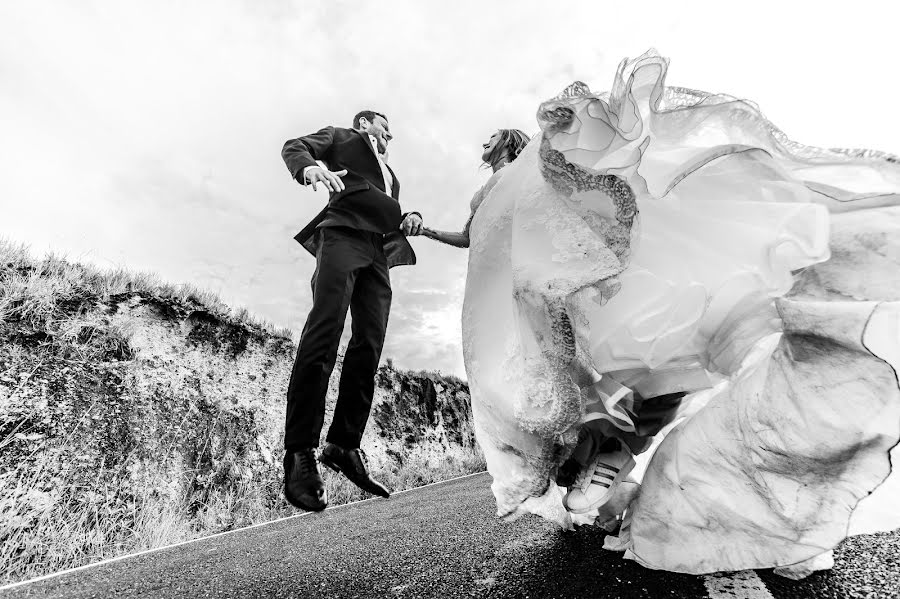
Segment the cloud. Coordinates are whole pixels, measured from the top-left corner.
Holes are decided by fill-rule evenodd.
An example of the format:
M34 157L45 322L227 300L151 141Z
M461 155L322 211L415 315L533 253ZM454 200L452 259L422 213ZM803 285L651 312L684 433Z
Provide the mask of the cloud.
M68 252L104 265L119 264L219 291L228 303L244 306L281 326L301 328L309 306L309 279L315 263L291 237L319 210L326 197L293 183L278 154L284 141L331 124L345 126L362 106L387 112L395 135L390 160L402 184L403 208L420 210L431 226L458 231L467 220L469 200L489 173L479 170L480 145L498 127L516 127L536 133L536 105L578 78L601 90L610 84L618 61L654 46L672 58L671 83L750 97L797 141L830 146L861 146L897 152L898 115L884 108L899 86L885 75L897 9L815 10L816 27L805 26L812 17L800 6L760 2L736 18L728 7L714 2L694 2L690 11L669 2L611 5L588 0L556 5L536 1L427 3L408 0L377 3L324 0L310 2L222 0L186 3L170 2L13 2L0 4L0 114L5 124L0 142L0 234L36 248ZM459 326L467 253L417 238L418 266L393 269L394 304L385 352L400 366L462 372Z

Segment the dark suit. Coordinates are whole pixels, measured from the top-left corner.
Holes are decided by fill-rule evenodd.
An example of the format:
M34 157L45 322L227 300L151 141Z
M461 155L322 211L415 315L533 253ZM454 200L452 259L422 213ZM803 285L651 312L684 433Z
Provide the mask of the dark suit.
M323 160L332 171L348 170L347 175L342 177L345 187L343 191L331 193L327 205L294 238L312 254L316 256L318 241L315 231L325 226L345 226L362 230L385 233L385 249L389 267L416 264L416 256L406 238L398 229L404 215L400 212L399 197L400 185L395 173L387 166L394 180L390 194L385 193L383 177L373 148L366 133L353 129L327 127L316 133L286 142L281 153L292 176L301 184L304 168L317 165L316 160Z
M327 127L316 133L285 142L282 156L292 176L302 183L304 169L321 160L333 171L347 169L342 192L331 192L327 206L294 238L316 257L316 268L312 278L313 305L303 330L288 389L285 435L285 447L288 452L318 446L325 413L325 398L348 308L352 318L352 335L344 359L334 417L326 440L348 449L358 448L369 415L374 389L374 377L382 351L392 295L388 269L393 266L416 263L415 254L399 227L403 218L399 203L399 182L394 172L392 189L387 194L380 165L367 134L358 130Z

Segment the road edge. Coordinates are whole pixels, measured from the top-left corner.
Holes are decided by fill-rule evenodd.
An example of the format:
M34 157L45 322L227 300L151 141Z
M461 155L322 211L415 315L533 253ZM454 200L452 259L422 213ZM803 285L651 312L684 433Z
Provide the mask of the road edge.
M217 533L171 544L114 557L25 580L0 586L0 591L10 590L72 573L113 563L202 541L206 541L227 535L275 524L321 512L304 512L289 516ZM426 488L485 474L487 470L438 481L392 493L392 497ZM327 508L323 511L329 511L378 500L386 500L378 497L370 498L342 504Z

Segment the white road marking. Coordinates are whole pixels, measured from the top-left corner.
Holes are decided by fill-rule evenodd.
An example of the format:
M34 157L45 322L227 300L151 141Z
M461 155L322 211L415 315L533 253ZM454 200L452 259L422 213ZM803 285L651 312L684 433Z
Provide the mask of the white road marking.
M762 581L752 569L731 573L721 573L703 576L709 599L774 599Z
M223 536L306 516L311 515L315 512L304 512L299 514L260 523L244 527L159 547L123 555L41 576L31 579L10 584L0 587L0 591L7 590L68 574L144 555ZM391 493L392 497L398 495L412 491L480 475L488 471L482 471ZM381 500L381 498L375 497L330 507L320 513L328 512L345 507L371 501Z

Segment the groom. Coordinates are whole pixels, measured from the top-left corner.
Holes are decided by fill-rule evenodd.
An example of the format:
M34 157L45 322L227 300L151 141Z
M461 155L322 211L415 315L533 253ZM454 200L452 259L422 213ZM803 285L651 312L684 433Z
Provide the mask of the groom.
M330 193L326 207L294 238L316 257L316 268L312 278L313 304L304 327L288 387L285 433L284 491L287 501L299 508L318 512L327 506L327 496L315 458L325 414L325 399L348 309L352 320L352 335L345 354L334 416L318 461L343 474L364 491L384 497L391 495L383 485L371 478L359 448L372 403L375 374L382 351L392 295L388 268L415 263L417 258L405 236L420 234L423 218L417 212L402 214L399 203L399 182L383 156L392 137L386 116L369 110L358 112L350 129L329 126L313 134L287 141L281 154L293 178L303 185L324 186Z

